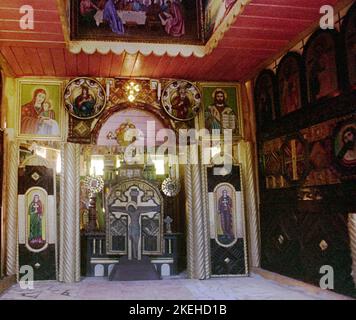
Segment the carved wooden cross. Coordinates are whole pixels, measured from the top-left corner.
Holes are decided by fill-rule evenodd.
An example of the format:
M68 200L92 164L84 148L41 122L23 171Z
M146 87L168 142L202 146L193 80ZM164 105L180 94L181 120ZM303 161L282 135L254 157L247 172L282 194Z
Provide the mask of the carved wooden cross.
M129 260L134 259L141 260L141 219L143 215L150 216L160 212L161 206L155 203L155 201L153 206L148 201L146 206L144 202L138 205L139 190L132 188L129 195L130 199L125 203L121 203L121 205L115 205L116 201L109 206L110 211L117 219L123 215L129 216L130 220L128 228L128 237L131 243L131 250L129 250L128 255Z

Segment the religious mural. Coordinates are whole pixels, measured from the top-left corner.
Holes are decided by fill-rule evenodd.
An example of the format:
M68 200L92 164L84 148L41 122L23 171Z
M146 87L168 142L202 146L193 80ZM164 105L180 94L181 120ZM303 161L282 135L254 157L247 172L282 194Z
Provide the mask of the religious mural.
M188 121L192 120L196 116L200 109L201 101L201 95L198 89L194 84L184 80L176 80L178 81L173 81L167 84L163 91L162 95L161 100L163 107L169 116L175 120L180 121Z
M283 174L290 184L296 183L300 183L306 176L308 172L309 168L308 155L309 157L307 143L302 136L297 135L295 136L287 137L284 144L281 147L283 163Z
M351 173L356 174L356 120L353 119L345 122L341 122L335 129L334 138L334 156L339 169L340 170L345 173Z
M338 74L336 62L337 53L336 52L337 48L336 44L335 35L331 32L325 31L321 31L314 34L308 41L306 50L304 51L306 72L308 91L308 98L310 103L314 103L322 98L329 97L337 95L339 86L338 83Z
M279 188L283 188L287 183L283 175L283 160L282 156L281 147L283 143L282 139L276 139L269 141L265 142L263 146L263 173L265 177L265 184L267 189Z
M248 275L247 246L247 240L245 228L245 215L243 203L241 172L240 166L233 164L231 172L225 175L215 175L214 172L218 167L210 166L206 167L207 173L207 184L210 233L211 265L212 275Z
M215 203L216 209L215 220L216 218L215 224L216 236L215 238L218 243L223 246L230 246L237 240L236 233L237 229L236 212L237 208L236 207L235 191L234 187L230 184L226 183L221 183L215 187L214 193L215 195Z
M148 142L155 144L155 138L159 130L164 129L164 125L148 111L132 108L127 108L113 114L112 116L108 118L98 134L97 143L99 145L115 146L126 147L134 142L138 145L147 145Z
M354 90L356 86L356 3L350 10L344 21L343 27L343 31L345 39L345 43L347 56L348 71L349 83Z
M264 128L279 116L278 110L276 107L277 103L276 94L276 78L273 72L269 70L265 70L261 72L256 81L255 88L254 96L256 108L256 119L260 127Z
M217 84L201 83L204 107L204 126L211 132L214 130L219 130L222 135L224 129L231 129L233 136L238 137L242 136L241 113L241 108L239 87L227 84Z
M25 137L45 139L60 139L62 135L61 129L62 123L62 83L58 81L42 81L18 80L19 92L18 132L20 137Z
M94 79L88 78L78 78L70 81L66 87L64 93L64 102L67 109L71 116L80 119L89 119L93 118L97 116L104 110L106 103L106 94L104 89L98 81Z
M217 29L220 26L224 19L229 13L234 5L236 4L237 0L204 0L204 7L205 23L204 27L205 35L205 39L209 39L211 36Z
M25 195L26 206L27 212L27 245L30 251L40 251L44 249L47 243L46 240L47 210L47 193L44 189L35 187L30 189L29 189Z
M76 40L117 40L155 42L163 42L197 43L201 42L201 33L199 23L201 15L201 9L199 5L199 1L181 0L73 0L71 8L71 30L72 38Z
M288 53L282 60L279 65L277 74L279 93L281 116L283 116L289 113L296 111L302 107L302 95L301 88L302 82L301 75L302 77L301 66L301 56L296 53Z

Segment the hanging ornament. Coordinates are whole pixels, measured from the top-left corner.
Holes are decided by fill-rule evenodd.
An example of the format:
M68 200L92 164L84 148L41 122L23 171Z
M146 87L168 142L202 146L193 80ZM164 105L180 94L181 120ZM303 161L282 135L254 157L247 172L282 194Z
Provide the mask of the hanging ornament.
M170 177L169 177L165 179L164 180L162 183L161 189L164 194L165 195L169 197L173 197L177 196L180 190L180 184L178 180Z

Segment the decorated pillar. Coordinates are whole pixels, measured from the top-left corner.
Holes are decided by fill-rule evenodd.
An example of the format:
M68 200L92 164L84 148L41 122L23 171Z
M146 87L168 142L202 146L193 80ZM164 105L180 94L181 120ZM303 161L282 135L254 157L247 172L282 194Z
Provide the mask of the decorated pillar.
M13 140L8 142L8 149L6 177L6 219L7 223L6 230L6 273L8 276L17 274L18 267L17 254L17 226L18 182L18 166L19 156L18 145L16 141Z
M253 161L251 143L245 141L241 141L238 146L238 158L243 167L243 181L245 193L245 205L247 217L247 226L249 253L249 260L252 267L260 267L260 236L259 221L257 200L256 193L257 195L257 190L255 182L254 166Z
M356 288L356 213L350 213L348 217L348 226L350 241L350 245L352 260L352 272L353 280Z
M194 267L194 278L199 279L205 279L209 277L209 270L208 266L210 261L208 257L209 246L207 246L208 237L206 225L207 212L204 212L203 203L201 168L199 161L198 145L192 145L190 152L192 164L191 167L192 182L193 220L193 231L194 239L193 246L195 260Z
M185 167L184 174L185 189L186 203L186 212L187 234L187 270L189 279L194 277L194 250L193 245L194 241L193 220L193 205L192 192L191 169L189 152L188 150L187 159L187 163Z
M65 282L69 283L81 280L80 279L80 219L79 208L80 186L80 147L78 144L64 143L61 150L62 160L62 164L60 188L60 249L59 280Z
M206 278L210 278L211 274L211 257L210 238L210 234L209 207L208 193L207 178L207 173L206 168L201 162L200 166L201 170L201 187L203 206L203 224L204 232L205 254L205 268Z

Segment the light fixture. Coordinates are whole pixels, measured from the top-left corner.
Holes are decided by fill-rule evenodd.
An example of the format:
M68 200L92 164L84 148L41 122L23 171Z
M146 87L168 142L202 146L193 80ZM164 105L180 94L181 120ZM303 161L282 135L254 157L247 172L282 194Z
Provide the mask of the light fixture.
M128 98L129 101L132 102L136 99L137 96L140 91L140 87L139 84L135 83L134 81L130 81L127 85L126 87Z

